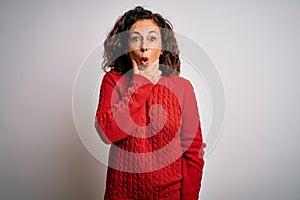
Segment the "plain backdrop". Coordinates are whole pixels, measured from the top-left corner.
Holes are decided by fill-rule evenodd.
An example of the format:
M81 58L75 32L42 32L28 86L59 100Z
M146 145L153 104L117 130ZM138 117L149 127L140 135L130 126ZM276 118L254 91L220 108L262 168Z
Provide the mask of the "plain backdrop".
M72 1L18 1L0 0L0 90L1 94L0 117L0 200L30 200L34 199L79 200L86 199L91 200L102 199L105 186L106 167L95 159L86 149L80 140L76 131L72 113L72 91L76 74L82 62L96 45L102 42L118 16L137 5L141 5L168 18L174 24L174 30L184 34L202 46L217 68L223 81L226 97L226 116L221 138L211 154L207 157L200 196L200 200L279 200L283 199L292 200L300 200L300 150L299 145L300 133L299 129L300 109L299 103L300 67L300 1L286 1L272 0L186 1Z

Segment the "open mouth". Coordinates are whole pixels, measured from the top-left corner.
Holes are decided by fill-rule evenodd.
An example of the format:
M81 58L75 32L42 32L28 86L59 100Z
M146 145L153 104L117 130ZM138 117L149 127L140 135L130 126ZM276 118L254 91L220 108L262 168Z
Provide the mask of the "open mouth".
M143 66L147 66L149 63L149 58L147 57L142 57L141 59L141 63Z

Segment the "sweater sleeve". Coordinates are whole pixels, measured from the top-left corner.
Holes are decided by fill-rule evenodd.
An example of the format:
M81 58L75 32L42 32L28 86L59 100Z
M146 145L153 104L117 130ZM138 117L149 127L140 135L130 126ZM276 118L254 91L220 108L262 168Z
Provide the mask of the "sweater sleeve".
M140 114L145 109L147 96L150 94L153 84L146 78L142 76L134 73L132 79L126 92L120 96L117 85L119 85L115 81L111 74L109 72L104 75L101 85L98 106L96 113L95 122L95 127L102 140L107 144L115 143L133 134L134 130L138 127L139 123L144 115Z
M203 154L204 156L203 147L205 147L205 143L203 143L201 126L200 121L197 104L193 88L191 84L187 80L187 83L183 103L183 111L181 131L181 143L183 151L182 162L182 174L183 174L181 195L183 200L198 200L201 184L203 169L204 165Z

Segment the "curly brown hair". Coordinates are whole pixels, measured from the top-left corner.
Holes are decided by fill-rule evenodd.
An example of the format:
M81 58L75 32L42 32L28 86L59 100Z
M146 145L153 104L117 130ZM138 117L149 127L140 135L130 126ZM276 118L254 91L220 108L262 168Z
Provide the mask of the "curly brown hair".
M160 28L161 33L162 37L162 47L163 53L159 56L160 64L160 69L163 75L179 75L180 71L180 66L181 62L179 56L179 51L176 39L173 30L173 26L168 20L163 18L160 14L152 12L143 8L143 7L138 6L131 10L127 11L126 13L118 18L113 28L109 33L104 43L104 50L103 57L104 59L102 65L103 70L107 72L107 71L112 70L119 73L125 73L131 69L132 69L132 63L130 59L129 55L126 54L127 50L128 40L128 32L133 24L138 20L147 19L152 19Z

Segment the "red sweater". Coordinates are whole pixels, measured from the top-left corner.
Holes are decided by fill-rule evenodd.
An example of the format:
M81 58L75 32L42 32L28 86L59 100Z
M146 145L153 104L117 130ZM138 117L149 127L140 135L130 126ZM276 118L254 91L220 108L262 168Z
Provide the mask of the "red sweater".
M109 155L109 165L107 170L106 187L104 199L109 200L147 199L198 200L204 163L202 146L203 145L200 122L196 100L193 88L189 81L178 76L162 77L155 86L145 77L135 74L128 74L122 75L111 72L107 72L103 78L101 86L95 126L102 140L106 143L111 144Z

